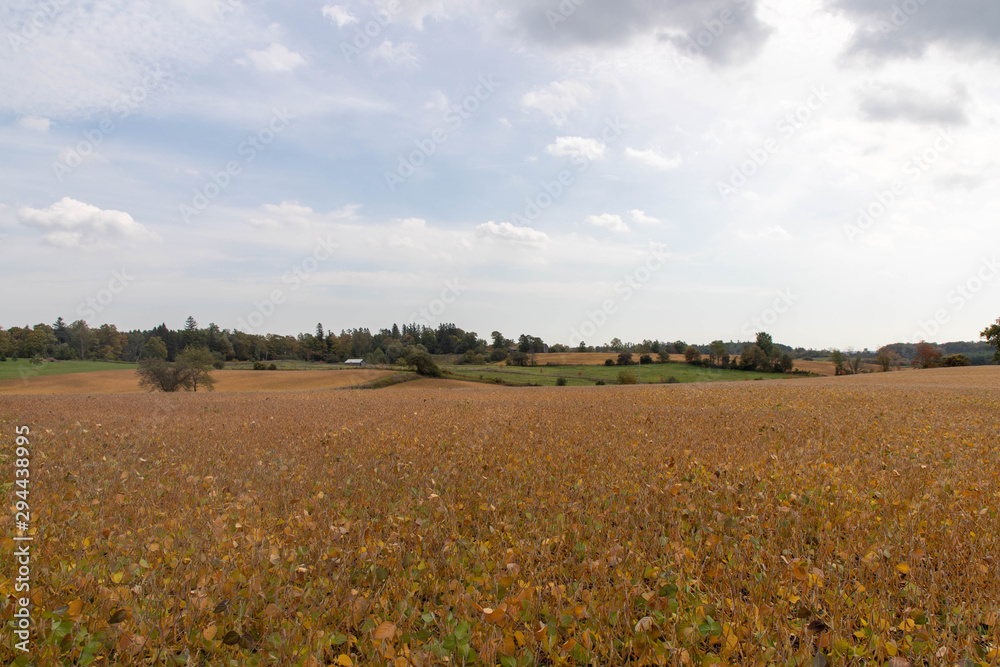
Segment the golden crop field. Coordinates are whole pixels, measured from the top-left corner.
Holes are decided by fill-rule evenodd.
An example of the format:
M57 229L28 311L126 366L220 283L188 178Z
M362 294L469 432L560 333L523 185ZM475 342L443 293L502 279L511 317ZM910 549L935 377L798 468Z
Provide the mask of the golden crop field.
M32 505L35 534L33 659L37 665L710 665L995 665L998 661L1000 450L1000 368L936 370L770 383L572 388L319 392L244 394L3 396L0 402L4 470L11 471L14 427L31 426ZM0 570L5 616L10 620L15 575ZM16 657L8 630L0 653L5 665ZM3 535L14 535L11 515L3 516ZM8 537L1 547L8 563L15 543Z
M230 370L213 371L212 375L217 382L214 391L223 393L236 392L275 392L341 388L361 384L392 375L392 371L364 370L280 371L269 372ZM130 393L147 391L140 387L135 370L113 370L50 376L42 376L0 382L0 394L39 394Z

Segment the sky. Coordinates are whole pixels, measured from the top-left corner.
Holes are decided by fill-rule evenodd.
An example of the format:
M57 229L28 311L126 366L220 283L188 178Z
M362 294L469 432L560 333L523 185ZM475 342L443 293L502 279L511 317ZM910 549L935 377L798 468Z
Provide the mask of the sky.
M0 326L21 326L63 319L116 324L121 330L182 325L190 314L202 325L286 334L411 322L433 327L449 321L486 339L496 329L513 338L526 332L553 343L600 345L611 340L747 340L763 329L781 343L814 348L871 349L892 342L973 340L1000 315L1000 188L1000 4L991 0L303 0L7 0L0 9Z

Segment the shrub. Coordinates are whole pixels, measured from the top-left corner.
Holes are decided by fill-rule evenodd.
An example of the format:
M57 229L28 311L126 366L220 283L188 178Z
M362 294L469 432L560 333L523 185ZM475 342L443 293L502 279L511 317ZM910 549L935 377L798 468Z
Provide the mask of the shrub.
M652 356L648 354L643 354L640 358L640 363L645 365L650 364L654 363L653 362Z
M266 364L260 361L255 361L253 364L253 370L258 371L262 371L267 369L267 368Z
M595 382L596 387L597 386L602 386L606 385L605 381L601 380L599 380Z
M5 354L1 353L0 354L0 362L6 362L7 358Z
M431 377L442 377L442 372L428 352L421 350L414 350L407 358L407 364L415 368L416 372L422 376Z
M567 382L566 378L562 377L559 377L556 381L556 386L566 386Z
M668 384L673 384L680 383L680 382L677 378L673 376L669 376L666 380L665 382Z
M615 361L612 359L607 359L604 364L606 366L615 366Z
M964 354L957 354L943 358L941 364L946 367L962 367L971 366L972 364L971 360Z
M279 369L275 363L272 363L268 365L267 370L271 371L275 371Z
M618 372L617 379L619 384L626 385L631 385L638 384L638 380L637 375L629 371L622 370Z

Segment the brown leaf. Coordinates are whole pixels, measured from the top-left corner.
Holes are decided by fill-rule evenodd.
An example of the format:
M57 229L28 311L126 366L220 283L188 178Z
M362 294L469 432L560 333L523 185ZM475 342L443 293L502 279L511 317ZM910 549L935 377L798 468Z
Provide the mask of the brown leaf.
M222 640L224 645L231 646L236 644L240 642L241 636L236 631L230 630L225 635Z
M228 609L229 605L229 600L223 600L216 605L213 611L216 614L220 614L224 612Z
M112 625L120 623L126 619L128 615L127 611L123 609L119 609L114 612L109 619L108 624Z
M376 641L389 640L395 635L397 628L395 624L394 624L387 621L380 624L374 632L373 636Z
M808 624L807 629L810 632L818 634L824 632L829 629L829 626L821 620L815 619Z

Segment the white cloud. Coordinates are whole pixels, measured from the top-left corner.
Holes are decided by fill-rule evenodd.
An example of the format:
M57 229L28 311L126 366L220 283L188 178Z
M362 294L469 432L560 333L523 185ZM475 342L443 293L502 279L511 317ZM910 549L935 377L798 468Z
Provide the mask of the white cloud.
M361 207L357 205L349 205L325 214L319 214L310 207L302 205L295 201L284 201L279 204L263 204L261 208L266 217L253 217L248 220L249 224L256 227L277 229L283 227L294 227L305 228L328 221L337 221L354 218L356 213Z
M382 60L389 64L407 67L417 67L419 64L419 52L415 43L407 42L395 46L391 40L386 40L372 51L370 56L374 59Z
M304 206L294 201L285 201L278 205L270 204L265 204L261 207L269 216L265 218L252 218L248 221L252 226L261 227L278 228L284 226L308 227L316 213L310 207Z
M348 7L339 5L325 5L321 11L323 16L329 19L337 24L338 28L342 28L346 25L357 23L358 19L353 15Z
M791 238L791 236L784 228L779 225L774 225L764 229L748 232L743 230L739 230L736 235L741 239L745 241L776 240L781 240Z
M586 218L586 222L591 225L609 230L614 232L623 233L631 231L628 225L622 220L621 216L613 214L603 214L598 216L593 215Z
M558 156L585 157L590 160L601 160L606 156L607 146L599 140L580 137L558 137L555 143L547 146L546 151L549 155Z
M633 222L639 224L658 224L662 221L654 217L648 216L643 210L633 209L628 212Z
M643 150L634 149L629 147L625 152L626 156L634 159L648 166L658 169L665 170L669 170L677 168L681 163L681 158L679 154L669 158L662 155L653 149Z
M306 64L305 60L299 53L291 51L286 47L277 43L272 43L267 49L255 51L251 50L247 51L247 57L252 65L262 72L288 72ZM247 60L241 59L237 61L241 64L247 64Z
M482 238L494 239L517 244L537 246L546 244L549 240L549 236L545 233L528 227L518 227L508 222L502 222L498 224L492 220L476 227L476 235Z
M17 125L21 128L41 133L47 133L51 125L50 119L34 116L25 116L17 119Z
M446 95L440 91L435 91L432 95L430 100L424 104L424 108L430 110L445 111L448 107L449 101Z
M427 228L427 224L425 219L414 217L402 219L394 219L394 222L406 229L415 230L422 230Z
M160 240L159 236L138 223L127 213L115 210L104 210L68 197L67 196L45 209L36 209L25 206L18 210L18 219L25 226L44 230L43 241L54 246L70 248L90 246L115 239L119 239L134 242L150 240Z
M576 81L552 82L547 86L537 88L523 95L521 99L521 107L523 111L528 112L536 110L544 114L553 124L560 126L566 123L568 119L568 113L580 108L593 97L592 89L586 84Z

